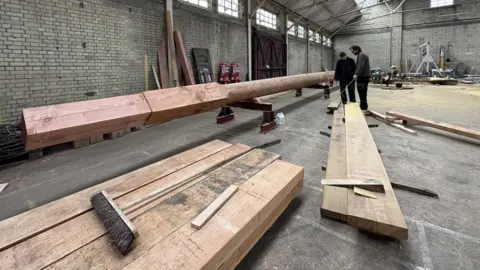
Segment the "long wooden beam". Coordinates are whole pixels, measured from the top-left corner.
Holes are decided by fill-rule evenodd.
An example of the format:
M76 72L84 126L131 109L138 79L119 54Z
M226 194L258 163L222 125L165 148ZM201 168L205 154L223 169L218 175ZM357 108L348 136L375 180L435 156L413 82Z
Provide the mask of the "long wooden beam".
M404 121L408 125L422 125L433 128L452 133L459 135L464 136L475 139L480 139L480 131L457 126L445 123L438 122L429 120L414 116L404 114L398 112L388 111L385 113L389 116L393 116Z
M22 123L24 144L27 151L53 145L138 126L156 124L219 108L228 104L235 102L287 91L304 87L314 84L333 80L333 72L320 72L261 80L225 85L214 83L177 87L145 92L132 95L85 101L23 109Z

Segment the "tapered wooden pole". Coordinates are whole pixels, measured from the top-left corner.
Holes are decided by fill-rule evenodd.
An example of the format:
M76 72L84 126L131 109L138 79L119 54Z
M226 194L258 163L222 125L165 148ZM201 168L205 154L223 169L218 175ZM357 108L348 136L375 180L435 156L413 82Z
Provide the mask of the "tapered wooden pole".
M69 103L24 109L22 121L24 143L26 151L53 145L138 126L156 124L216 109L234 102L311 86L323 82L333 81L333 72L314 73L290 76L246 82L224 85L216 83L210 83L148 91L132 95Z

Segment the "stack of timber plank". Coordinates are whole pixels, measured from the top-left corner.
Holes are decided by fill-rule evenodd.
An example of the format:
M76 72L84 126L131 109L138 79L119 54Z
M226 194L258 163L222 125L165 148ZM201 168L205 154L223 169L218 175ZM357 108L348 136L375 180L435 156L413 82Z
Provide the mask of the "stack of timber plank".
M384 192L373 192L376 198L371 198L355 193L352 188L333 186L324 186L323 198L320 215L344 222L363 230L401 240L408 238L408 231L406 223L396 198L364 116L357 104L349 104L341 107L334 113L326 174L326 179L345 179L347 183L349 179L371 179L380 180L383 184ZM345 123L341 120L345 116Z
M190 269L233 269L285 209L302 187L303 181L303 168L281 160L279 155L258 149L248 151L250 147L240 144L232 145L222 141L216 140L79 192L0 222L0 269ZM218 164L241 153L245 154L213 171L209 172L137 209L127 215L138 230L139 237L135 240L133 250L123 257L110 242L109 236L90 204L91 195L101 190L106 190L120 206L132 201L162 187L205 171L214 164ZM199 230L191 227L190 222L232 184L240 188L217 213Z

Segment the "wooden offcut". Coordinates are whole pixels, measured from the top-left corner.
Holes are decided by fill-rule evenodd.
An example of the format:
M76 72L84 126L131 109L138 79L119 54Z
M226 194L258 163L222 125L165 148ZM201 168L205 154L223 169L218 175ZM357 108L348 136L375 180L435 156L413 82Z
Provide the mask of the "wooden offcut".
M157 89L161 89L161 87L157 73L155 68L153 64L152 66L152 69L154 76L157 88Z
M196 229L201 229L212 217L238 190L238 186L232 185L228 188L214 201L201 213L191 222L191 226Z
M119 256L103 226L89 204L90 197L97 189L106 190L120 207L155 190L200 172L217 161L248 151L249 147L244 145L232 145L219 141L215 141L176 156L56 201L23 214L23 219L16 217L0 222L1 233L8 233L18 240L4 246L0 253L0 269L80 269L84 268L107 269L135 268L144 269L147 265L156 269L178 269L184 261L195 267L207 269L230 269L234 267L283 211L301 188L303 181L303 168L280 160L280 156L260 149L255 149L182 187L160 197L128 214L139 234L134 247L127 256ZM189 222L231 185L239 186L239 191L199 230L191 228ZM45 224L46 218L55 221L46 228L35 231L28 228L35 227L40 228L39 222ZM185 240L193 245L184 250ZM37 220L29 225L21 220ZM82 211L72 216L72 211Z
M389 116L395 117L404 121L408 125L422 125L433 128L459 135L475 139L480 139L480 131L457 126L449 124L433 121L422 118L401 113L397 112L389 111L385 113Z
M322 179L321 182L322 185L334 186L345 187L360 187L367 190L377 192L384 192L384 189L382 181L374 179L354 179L351 178L347 179Z
M167 55L165 46L161 45L158 49L159 72L160 74L161 88L165 89L170 87L169 78Z
M403 215L390 183L380 156L362 111L357 104L347 104L345 108L346 144L347 179L376 179L383 182L385 193L375 193L377 199L368 198L363 196L359 196L354 194L353 190L348 192L348 224L370 232L391 237L398 239L408 239L408 229Z
M173 85L174 87L178 86L178 71L176 59L175 47L174 43L173 26L173 19L172 14L170 10L166 10L167 32L168 42L170 54L170 59L172 71L173 79Z
M355 194L356 194L367 197L375 199L377 199L377 197L374 192L361 188L357 187L354 187L353 189Z
M341 102L340 98L338 98L333 100L328 104L327 108L327 112L331 112L330 113L338 109L339 106Z
M174 34L174 38L176 47L176 51L180 59L180 61L185 79L186 85L195 85L195 80L190 60L187 56L184 46L184 44L182 36L180 32L175 30Z
M387 116L384 115L375 111L369 109L368 111L370 114L371 115L377 119L393 127L403 131L412 135L417 135L417 132L404 126L401 124L392 122L387 120Z

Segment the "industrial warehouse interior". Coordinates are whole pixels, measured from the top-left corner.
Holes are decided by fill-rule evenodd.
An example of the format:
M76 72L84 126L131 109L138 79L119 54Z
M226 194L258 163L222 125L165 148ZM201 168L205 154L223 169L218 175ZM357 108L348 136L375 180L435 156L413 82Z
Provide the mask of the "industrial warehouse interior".
M322 269L480 269L480 0L49 0L0 0L0 269L291 269L295 270Z

